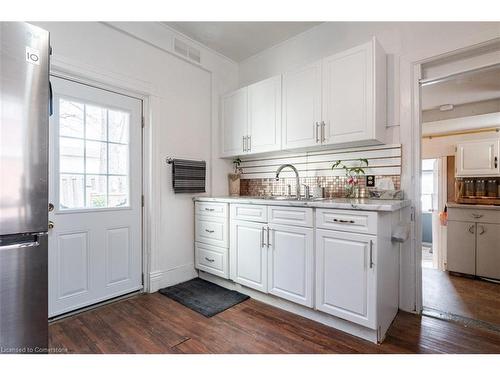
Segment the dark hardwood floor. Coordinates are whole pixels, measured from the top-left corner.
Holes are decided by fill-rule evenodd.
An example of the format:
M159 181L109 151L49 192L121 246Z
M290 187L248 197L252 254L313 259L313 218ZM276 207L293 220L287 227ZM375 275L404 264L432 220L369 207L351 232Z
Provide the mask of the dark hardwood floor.
M425 307L434 309L489 323L500 327L500 284L476 279L453 275L446 272L434 269L422 268L423 288L423 303Z
M89 311L50 324L50 347L56 352L83 353L500 353L500 333L475 327L465 327L456 323L400 312L394 322L383 344L377 345L296 315L250 299L211 318L207 318L158 293L137 296Z

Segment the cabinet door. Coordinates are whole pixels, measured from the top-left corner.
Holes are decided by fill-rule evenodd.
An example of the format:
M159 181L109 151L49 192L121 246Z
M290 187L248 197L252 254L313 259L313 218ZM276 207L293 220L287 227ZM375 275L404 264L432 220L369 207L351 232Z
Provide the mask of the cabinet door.
M447 270L450 271L473 275L475 274L475 240L476 224L472 222L448 221L447 230Z
M500 279L500 224L489 224L477 223L476 264L476 275L496 279Z
M465 142L457 145L456 154L456 176L491 176L500 175L499 156L500 140L496 139L492 140L488 140Z
M374 138L374 127L373 102L374 98L373 83L373 43L367 43L327 58L323 60L323 103L322 108L325 127L323 144L330 144L362 141Z
M231 156L243 154L243 147L244 137L247 136L248 122L247 88L242 88L242 89L232 92L221 97L221 119L222 145L221 156Z
M359 234L325 230L316 230L316 309L370 328L376 329L376 237Z
M281 149L281 76L277 76L265 80L252 85L248 86L248 104L249 142L248 147L250 153L274 151Z
M302 305L313 307L313 229L292 226L274 225L270 225L270 233L268 257L268 271L269 293Z
M312 146L322 143L320 138L321 132L320 126L321 120L321 61L307 66L299 70L287 73L283 75L283 102L282 113L283 119L282 140L283 148L288 149Z
M242 285L267 293L267 247L264 246L264 224L244 221L231 220L230 247L230 272L232 280Z

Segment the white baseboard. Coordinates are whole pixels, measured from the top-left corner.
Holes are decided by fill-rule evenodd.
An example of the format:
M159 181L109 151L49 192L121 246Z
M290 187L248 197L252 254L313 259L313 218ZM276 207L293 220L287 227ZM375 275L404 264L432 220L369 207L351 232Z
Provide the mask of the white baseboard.
M169 270L163 271L155 271L150 273L149 276L150 280L149 285L149 293L153 293L157 291L162 288L174 285L196 278L198 274L194 267L194 264L187 264Z
M199 270L199 277L231 290L236 290L253 298L259 301L296 314L309 319L323 324L375 343L378 343L377 331L330 315L316 310L293 303L271 295L262 293L233 282Z

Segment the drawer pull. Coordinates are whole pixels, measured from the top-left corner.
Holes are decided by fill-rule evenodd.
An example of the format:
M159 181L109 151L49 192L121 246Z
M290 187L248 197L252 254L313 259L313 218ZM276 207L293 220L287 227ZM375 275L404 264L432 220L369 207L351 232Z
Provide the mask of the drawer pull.
M215 209L213 208L205 208L205 211L213 212Z
M214 230L205 229L206 232L209 233L214 233Z
M211 259L207 257L205 257L205 260L212 263L212 262L216 261L213 259Z
M483 214L480 214L472 213L472 217L477 219L483 217Z
M348 223L353 224L356 222L353 220L351 220L337 219L336 218L332 220L337 223Z

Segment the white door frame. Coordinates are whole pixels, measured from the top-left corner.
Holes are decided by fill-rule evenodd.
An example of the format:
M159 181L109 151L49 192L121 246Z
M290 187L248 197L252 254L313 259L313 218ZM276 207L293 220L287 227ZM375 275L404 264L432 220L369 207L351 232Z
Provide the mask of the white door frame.
M400 294L400 309L421 314L423 308L421 259L422 255L420 250L422 245L421 206L420 200L421 190L421 141L422 135L421 120L420 80L422 76L422 65L434 61L447 57L475 50L486 45L499 42L500 38L485 37L480 33L476 35L472 35L466 40L462 40L448 46L434 46L426 52L420 51L400 57L400 126L410 130L400 132L401 143L405 145L403 149L403 170L412 171L409 175L402 175L402 187L408 199L412 201L413 216L410 240L409 256L401 263L401 275L407 273L409 277L401 281Z
M99 88L135 98L142 101L142 115L143 119L142 140L142 193L144 197L144 205L142 209L142 257L143 291L150 292L150 258L153 235L152 217L153 213L153 187L152 174L153 160L152 153L155 148L153 141L151 107L157 96L155 88L151 83L137 80L92 66L84 65L76 61L55 55L51 56L50 75Z

